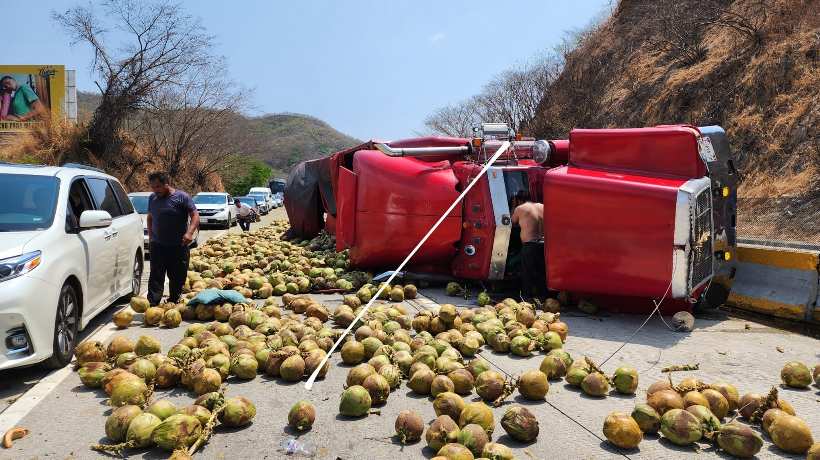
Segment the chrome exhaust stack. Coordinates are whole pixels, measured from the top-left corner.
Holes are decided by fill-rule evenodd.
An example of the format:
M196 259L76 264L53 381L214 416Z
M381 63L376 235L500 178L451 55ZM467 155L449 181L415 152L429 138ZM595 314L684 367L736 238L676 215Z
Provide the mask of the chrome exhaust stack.
M379 151L386 155L393 157L411 157L431 155L464 155L470 152L470 147L465 145L463 146L437 147L420 147L394 148L384 143L376 143L375 146Z

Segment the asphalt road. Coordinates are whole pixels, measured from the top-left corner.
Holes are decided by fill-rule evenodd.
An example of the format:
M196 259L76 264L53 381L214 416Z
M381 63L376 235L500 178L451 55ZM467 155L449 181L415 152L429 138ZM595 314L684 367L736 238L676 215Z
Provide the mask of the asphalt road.
M0 371L0 415L11 404L50 373L50 371L44 369L40 366L35 365L6 371ZM81 334L81 341L94 334L111 321L111 316L123 306L125 302L121 300L96 316ZM228 230L205 227L200 230L199 242L204 243L209 239L227 232L237 232L241 231L237 225ZM281 207L262 217L262 222L253 226L264 225L271 222L275 219L286 219L285 209ZM150 260L145 260L142 284L142 292L146 292L150 267Z
M545 402L522 401L516 394L503 406L494 410L496 424L493 440L509 445L520 459L698 458L723 456L704 443L699 450L674 446L656 436L647 436L638 449L621 453L603 440L601 425L610 411L630 411L637 402L644 402L647 386L665 376L660 369L671 364L700 363L701 371L691 374L709 382L723 380L735 384L742 393L764 393L779 382L779 371L785 362L798 359L812 366L820 361L820 341L738 319L697 320L693 333L671 332L655 317L603 369L609 373L623 364L635 367L641 373L638 395L589 398L560 381L552 382ZM243 429L218 431L197 457L206 459L261 458L285 458L278 446L295 435L286 428L287 410L299 399L311 400L318 412L313 429L297 438L322 459L378 459L431 458L434 454L423 442L403 447L391 438L396 415L407 408L419 412L426 422L436 417L430 399L413 394L404 384L392 393L379 414L351 420L338 414L338 403L348 369L334 355L327 378L318 381L311 392L304 389L303 383L287 383L261 375L250 381L228 380L228 395L248 397L258 407L254 423ZM104 440L105 416L111 412L103 392L85 389L75 372L69 373L23 415L18 424L31 430L31 435L15 442L12 449L0 450L0 459L67 458L103 458L87 446ZM569 338L565 347L576 359L586 355L601 363L644 321L642 317L623 315L590 316L567 311L562 317L570 326ZM524 404L539 420L541 434L534 444L524 445L509 438L498 422L511 404ZM789 401L814 431L815 439L820 438L820 410L818 388L806 390L780 389L780 398ZM106 323L94 338L107 342L114 333L133 337L149 334L162 341L164 351L179 340L185 328L169 329L134 327L116 333L111 325ZM539 367L542 357L517 358L485 351L482 356L511 375ZM423 289L419 302L405 302L411 314L417 308L435 308L435 303L464 303L463 299L449 298L439 289ZM194 395L182 389L156 392L155 399L168 398L179 406L191 404ZM168 453L154 449L129 451L128 455L150 459L167 458ZM789 458L767 441L758 458ZM340 302L340 295L315 295L317 299L332 309ZM10 380L3 374L0 381Z

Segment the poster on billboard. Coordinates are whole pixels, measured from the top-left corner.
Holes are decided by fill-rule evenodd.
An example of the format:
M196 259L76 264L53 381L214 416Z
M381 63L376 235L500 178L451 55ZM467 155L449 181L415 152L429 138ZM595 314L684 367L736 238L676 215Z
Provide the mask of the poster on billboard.
M67 73L63 65L0 65L0 123L9 127L16 127L23 128L29 125L49 120L71 119L70 112L66 110L67 96L67 87L73 88L73 84L67 86Z

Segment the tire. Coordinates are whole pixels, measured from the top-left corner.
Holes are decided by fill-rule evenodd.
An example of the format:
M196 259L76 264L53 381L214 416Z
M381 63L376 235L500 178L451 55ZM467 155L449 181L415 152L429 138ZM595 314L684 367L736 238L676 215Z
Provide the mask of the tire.
M56 312L52 356L44 362L45 367L52 369L56 369L64 367L70 363L74 353L74 349L77 343L79 328L79 310L80 305L78 295L74 287L67 282L61 289Z
M138 296L141 290L142 276L144 265L142 258L138 250L135 254L133 269L132 273L131 290L129 297Z

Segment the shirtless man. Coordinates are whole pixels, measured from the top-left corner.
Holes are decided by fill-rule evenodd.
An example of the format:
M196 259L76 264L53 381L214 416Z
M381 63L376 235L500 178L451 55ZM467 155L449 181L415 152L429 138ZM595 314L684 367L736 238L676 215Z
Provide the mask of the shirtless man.
M520 191L511 199L511 204L514 209L512 216L512 224L520 226L520 237L523 244L521 252L522 268L522 284L524 298L542 298L544 294L545 280L545 269L543 231L543 204L530 201L529 193L525 191Z

